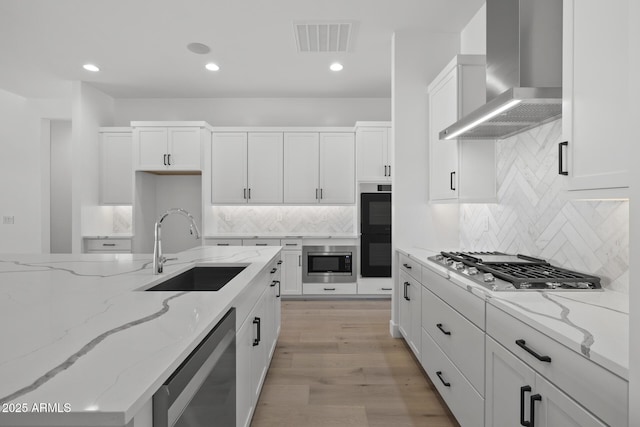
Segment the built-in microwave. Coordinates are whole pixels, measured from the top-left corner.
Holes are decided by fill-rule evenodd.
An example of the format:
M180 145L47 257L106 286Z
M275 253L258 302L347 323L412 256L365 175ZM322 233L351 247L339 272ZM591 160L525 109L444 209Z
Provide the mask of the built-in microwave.
M305 283L351 283L356 282L357 256L357 250L356 246L303 246L303 268L302 281Z

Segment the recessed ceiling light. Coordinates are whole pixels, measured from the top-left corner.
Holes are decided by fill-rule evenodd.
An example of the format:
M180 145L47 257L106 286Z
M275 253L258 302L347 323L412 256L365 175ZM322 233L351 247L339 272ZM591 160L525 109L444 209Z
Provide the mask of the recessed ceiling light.
M330 68L331 71L340 71L343 69L343 65L339 63L336 62L336 63L331 64L329 68Z
M96 65L90 64L87 64L83 65L83 67L84 69L89 71L96 72L100 71L100 70Z
M187 45L187 49L192 52L198 54L206 54L210 52L210 47L202 43L200 43L194 42Z
M220 68L217 64L213 63L207 63L205 66L206 69L212 71L218 71Z

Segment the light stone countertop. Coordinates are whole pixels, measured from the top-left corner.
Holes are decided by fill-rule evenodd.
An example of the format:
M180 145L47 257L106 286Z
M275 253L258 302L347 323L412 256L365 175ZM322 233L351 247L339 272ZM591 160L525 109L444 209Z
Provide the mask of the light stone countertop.
M543 333L626 380L629 376L629 299L628 295L606 289L602 291L534 291L494 292L438 265L429 261L427 258L440 252L421 248L396 248L402 253L440 275L449 278L452 284L463 288Z
M279 233L224 233L204 236L205 239L242 239L261 238L284 239L300 238L325 239L358 239L358 235L349 233L349 234L309 233L308 232L302 233L293 232L287 233L277 232Z
M230 308L239 304L243 293L279 254L280 247L199 247L179 253L177 260L166 262L164 274L154 276L151 271L151 254L0 255L0 317L3 330L0 351L0 403L25 404L30 411L35 403L67 404L71 412L18 414L8 411L0 413L0 425L61 425L122 426L129 422L154 393ZM196 265L217 263L248 265L241 273L218 292L141 292L139 288L147 288Z

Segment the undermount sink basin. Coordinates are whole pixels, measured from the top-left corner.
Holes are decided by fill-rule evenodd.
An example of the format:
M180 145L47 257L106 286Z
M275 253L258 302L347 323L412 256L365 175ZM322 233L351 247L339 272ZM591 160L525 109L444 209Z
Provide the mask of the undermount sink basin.
M244 266L197 266L144 291L218 291L247 267Z

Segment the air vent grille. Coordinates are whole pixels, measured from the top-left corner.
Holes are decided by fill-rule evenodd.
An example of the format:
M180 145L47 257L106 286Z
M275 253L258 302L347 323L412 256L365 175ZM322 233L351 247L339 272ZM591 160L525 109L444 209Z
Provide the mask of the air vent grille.
M294 34L296 41L297 51L303 53L338 52L347 52L349 48L349 44L352 27L351 23L342 22L340 23L294 23Z

